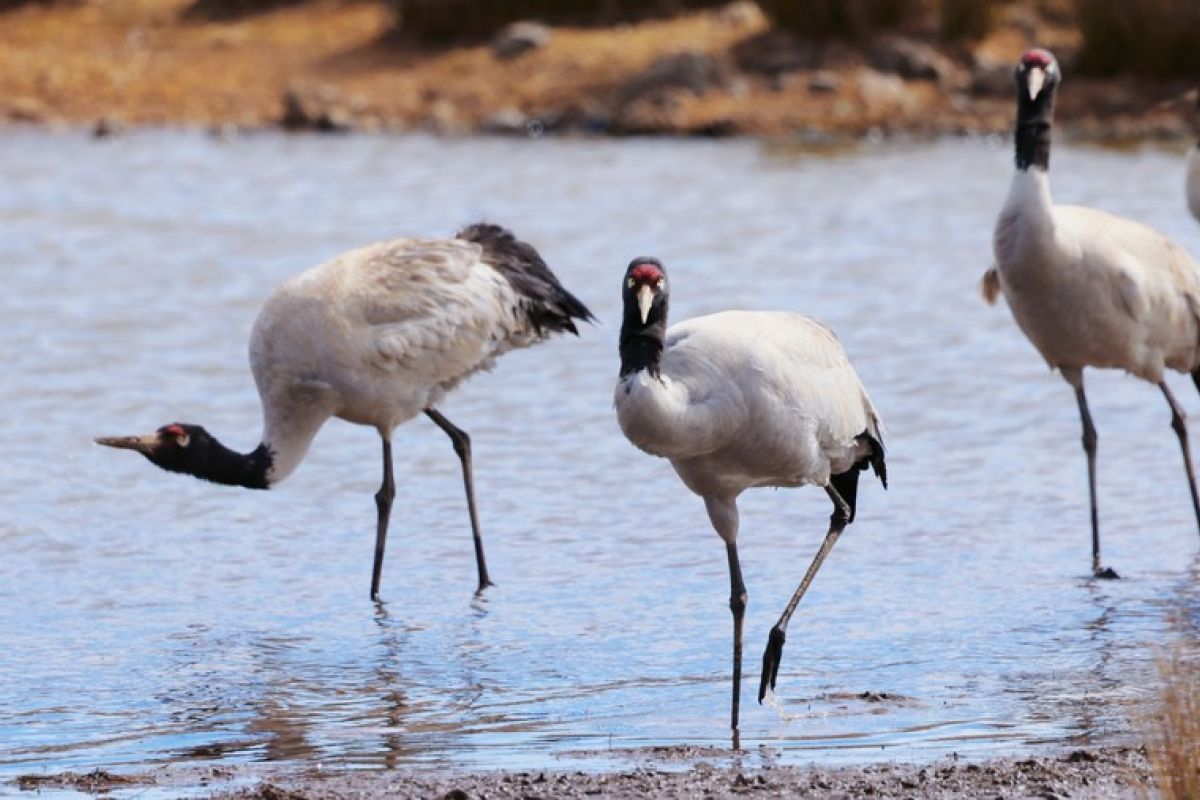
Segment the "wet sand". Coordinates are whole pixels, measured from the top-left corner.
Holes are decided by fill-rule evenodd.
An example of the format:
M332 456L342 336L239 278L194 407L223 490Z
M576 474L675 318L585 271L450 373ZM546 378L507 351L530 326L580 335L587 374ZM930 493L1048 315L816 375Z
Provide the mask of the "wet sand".
M811 796L857 798L943 798L966 797L1011 798L1104 798L1150 794L1150 768L1142 751L1131 748L1078 749L1051 756L1002 758L971 763L952 755L929 763L881 763L836 768L773 766L768 763L745 767L726 750L680 747L627 752L636 767L608 772L537 771L466 773L451 771L345 771L322 769L318 766L168 767L145 773L121 776L107 771L23 777L16 785L29 792L66 787L94 794L132 795L153 788L179 792L179 796L271 800L303 800L310 798L416 797L461 800L467 798L574 798L697 797L714 798Z

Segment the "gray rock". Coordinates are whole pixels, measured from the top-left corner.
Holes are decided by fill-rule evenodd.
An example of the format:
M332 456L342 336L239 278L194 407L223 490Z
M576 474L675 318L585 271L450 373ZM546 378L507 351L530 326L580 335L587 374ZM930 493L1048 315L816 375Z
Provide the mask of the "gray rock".
M1012 63L1002 62L989 59L982 59L976 61L971 70L970 81L970 92L977 96L1011 96L1015 91Z
M719 10L718 17L721 23L737 28L744 28L759 24L764 20L764 15L758 5L750 0L736 0Z
M621 91L622 104L629 104L639 100L659 98L677 90L683 90L700 97L716 86L726 84L728 76L724 67L705 54L693 52L684 52L659 58L646 70L629 81Z
M769 76L777 76L785 73L815 68L820 64L821 56L820 48L815 43L784 32L773 31L748 39L736 45L733 51L735 61L740 69Z
M482 122L480 128L484 133L510 135L526 135L530 122L530 118L518 109L511 107L506 107L495 112Z
M99 139L122 135L126 129L125 123L119 118L114 116L108 115L103 117L98 120L93 127L92 132L93 137Z
M503 29L492 39L491 48L496 57L502 59L511 59L529 51L539 48L548 43L551 37L551 29L539 23L527 21L521 21L510 24Z
M858 71L855 76L863 103L869 111L893 110L907 111L912 104L912 99L903 80L895 75L883 73L865 68Z
M299 84L293 84L285 91L282 101L284 111L279 123L287 130L312 130L326 132L338 132L348 130L354 126L354 116L347 101L340 91L327 84Z
M868 58L872 67L881 72L896 74L907 79L937 81L944 84L951 82L957 77L958 69L950 60L936 51L933 47L909 38L897 36L887 36L881 38L872 45L868 53Z
M823 94L836 93L842 87L843 81L842 77L836 73L829 71L818 71L811 74L808 81L808 90L815 94Z

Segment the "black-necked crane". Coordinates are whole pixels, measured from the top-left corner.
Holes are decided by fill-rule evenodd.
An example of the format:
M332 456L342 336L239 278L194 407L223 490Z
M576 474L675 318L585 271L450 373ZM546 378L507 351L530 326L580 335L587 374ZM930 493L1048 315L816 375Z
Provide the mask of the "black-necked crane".
M245 455L225 447L201 426L179 423L165 425L150 435L97 438L99 444L137 451L164 470L188 474L219 484L266 490L287 478L301 462L318 430L332 417L375 428L382 439L383 481L376 496L377 526L370 598L378 600L388 523L395 491L391 442L393 429L422 412L448 435L460 460L474 542L479 591L490 585L476 508L470 438L436 409L446 394L470 375L490 368L503 353L541 342L554 332L578 333L573 320L593 320L591 312L562 286L535 249L499 226L475 223L450 239L402 238L354 249L291 278L271 295L259 313L250 338L250 364L262 405L263 429L260 445Z
M854 520L859 471L871 467L887 487L880 418L833 331L815 319L789 312L728 311L690 319L667 328L669 294L665 269L656 258L637 258L629 266L624 276L619 378L613 396L622 433L640 450L668 459L684 484L703 499L711 524L726 546L731 588L730 606L733 617L733 674L731 724L737 743L742 655L742 628L747 599L737 549L739 521L737 498L746 489L759 486L789 487L816 485L825 489L834 507L827 534L802 581L770 633L760 680L759 701L775 686L788 624L808 587L845 527Z
M1171 410L1171 423L1179 441L1198 525L1200 510L1184 412L1163 378L1166 367L1189 374L1200 389L1200 267L1183 249L1150 227L1095 209L1052 204L1048 174L1055 93L1062 75L1052 53L1036 48L1022 56L1014 72L1017 84L1016 167L1009 194L996 222L994 233L995 266L985 273L981 290L990 303L1002 292L1017 323L1052 369L1056 369L1074 390L1083 428L1083 445L1087 458L1094 576L1117 577L1112 570L1101 566L1096 483L1097 436L1084 392L1083 368L1120 368L1159 387Z

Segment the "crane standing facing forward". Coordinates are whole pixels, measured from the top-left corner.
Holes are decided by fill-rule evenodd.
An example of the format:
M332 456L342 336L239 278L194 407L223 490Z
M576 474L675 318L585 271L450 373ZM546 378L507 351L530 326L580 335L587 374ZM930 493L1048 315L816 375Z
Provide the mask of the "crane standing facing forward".
M995 267L986 272L981 286L986 301L993 302L1002 291L1018 325L1048 363L1074 388L1083 426L1083 446L1087 455L1093 551L1092 567L1095 577L1116 578L1116 572L1101 566L1096 486L1096 433L1084 394L1083 368L1120 368L1159 387L1170 407L1172 426L1179 441L1198 525L1200 509L1184 413L1163 378L1166 367L1189 374L1200 389L1200 267L1174 242L1144 225L1091 208L1052 204L1048 175L1054 100L1060 77L1058 63L1048 51L1037 49L1025 53L1016 68L1018 114L1015 138L1016 168L1010 191L994 230Z
M685 485L703 498L712 525L726 545L731 584L730 608L733 615L733 675L731 725L737 743L742 655L742 624L747 601L737 550L738 521L737 497L747 488L758 486L794 487L809 484L823 487L834 505L828 533L802 581L772 631L763 658L759 702L775 686L788 622L828 553L855 514L858 472L871 466L886 488L886 472L879 417L835 335L819 321L794 313L729 311L687 320L667 329L668 289L664 266L654 258L637 258L629 265L624 278L619 378L614 393L619 426L631 443L649 454L668 458Z
M378 517L370 598L377 601L394 486L390 437L395 427L422 412L449 435L461 463L473 536L480 590L490 585L476 510L469 437L435 409L446 393L472 374L490 368L503 353L543 341L553 332L578 333L573 320L593 320L591 312L561 285L534 248L499 226L475 223L449 239L405 238L375 244L342 254L287 281L265 303L253 328L249 359L264 412L262 442L247 455L228 449L200 426L180 423L167 424L148 436L98 437L97 444L137 451L161 468L224 484L264 490L284 480L301 462L318 430L331 416L376 428L383 446L383 481L376 498Z

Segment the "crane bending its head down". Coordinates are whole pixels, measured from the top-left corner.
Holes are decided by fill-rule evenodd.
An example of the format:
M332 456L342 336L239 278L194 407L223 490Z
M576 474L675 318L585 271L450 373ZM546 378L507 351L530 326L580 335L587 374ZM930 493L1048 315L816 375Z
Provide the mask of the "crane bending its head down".
M264 304L251 334L250 361L262 405L264 424L260 443L247 454L229 449L199 425L171 423L146 436L98 437L98 444L136 451L161 468L222 484L264 490L284 480L300 463L317 432L331 416L376 428L383 442L384 478L376 499L378 513L371 597L377 599L389 516L395 493L391 453L392 430L422 412L449 436L461 463L473 534L480 590L489 584L474 498L470 438L435 409L445 395L473 373L491 368L502 354L544 341L555 332L578 333L574 321L594 319L590 311L561 284L534 248L500 226L481 223L468 226L451 239L407 238L378 243L343 254L287 280Z

